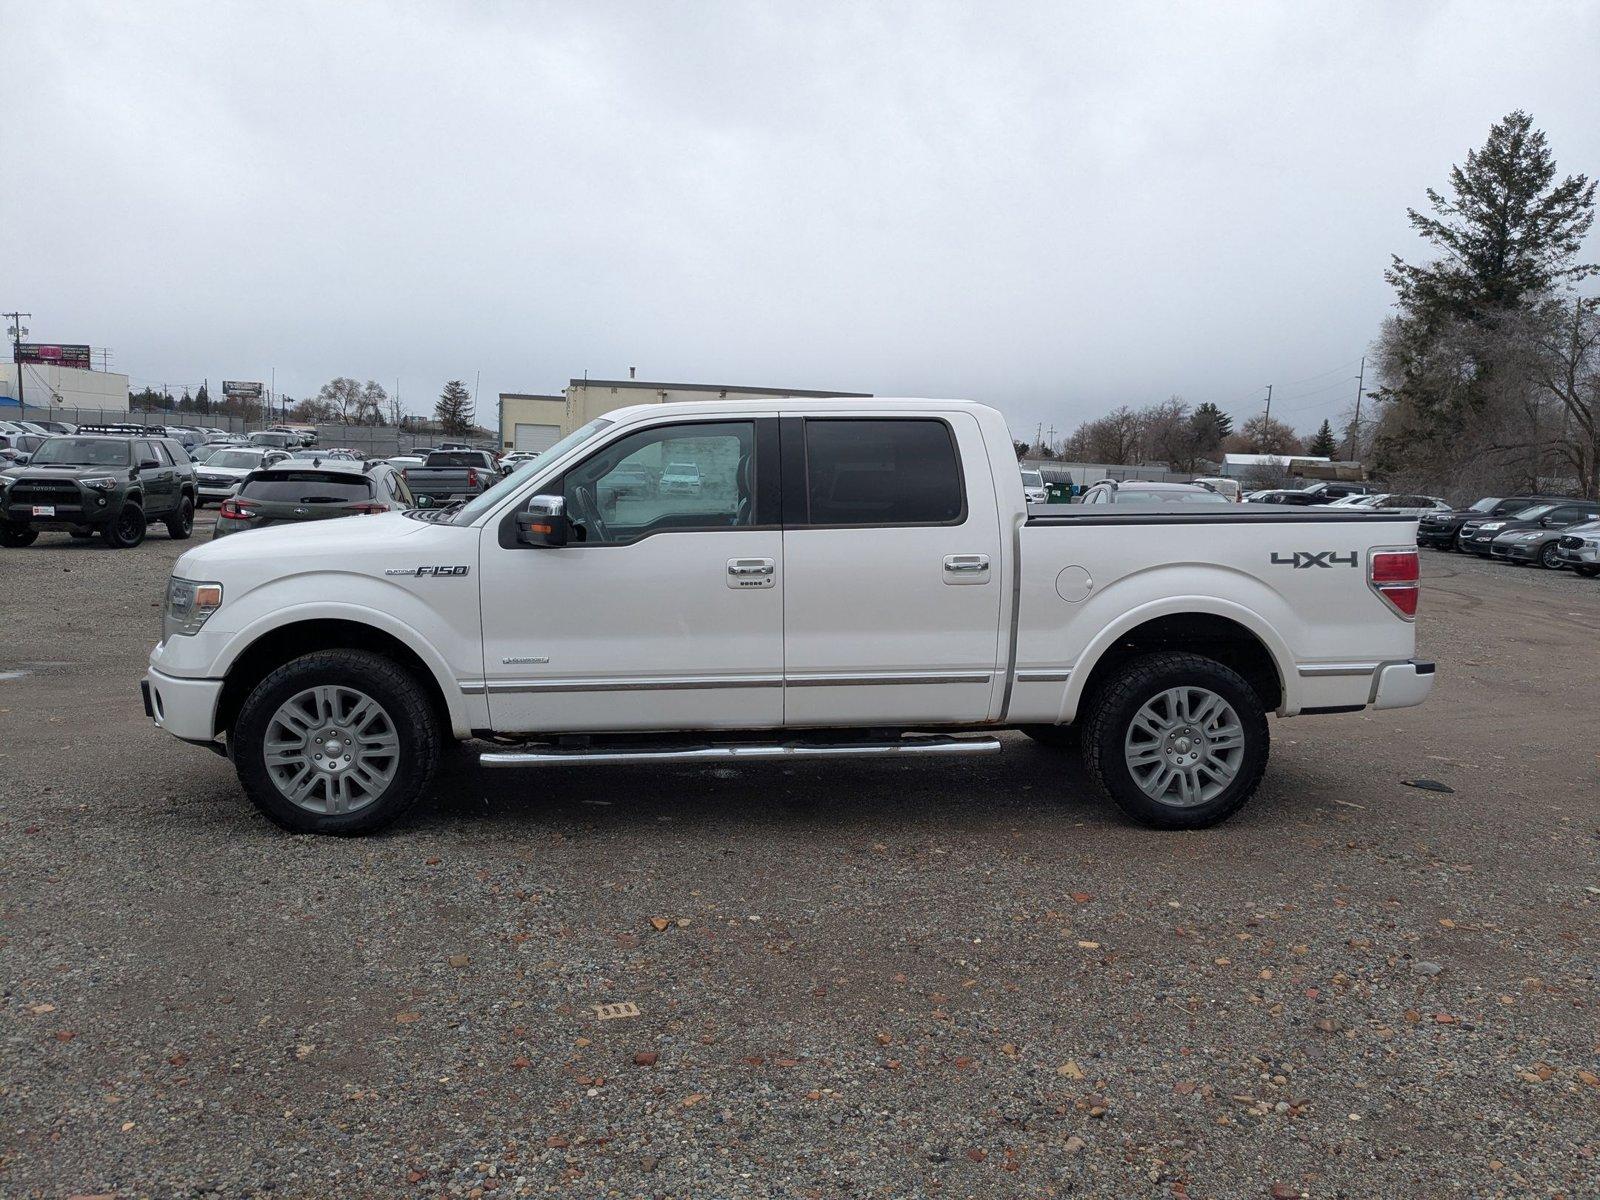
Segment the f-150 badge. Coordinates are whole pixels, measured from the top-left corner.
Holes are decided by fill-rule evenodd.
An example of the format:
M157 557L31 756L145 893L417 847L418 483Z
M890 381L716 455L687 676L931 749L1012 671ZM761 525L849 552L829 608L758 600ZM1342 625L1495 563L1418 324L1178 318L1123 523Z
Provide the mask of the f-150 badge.
M1273 565L1288 565L1298 569L1344 565L1357 568L1359 561L1358 553L1354 551L1346 552L1329 551L1319 552L1294 552L1289 554L1273 551L1270 560Z
M469 575L470 567L466 565L434 565L395 569L386 569L385 576L437 577L463 577Z

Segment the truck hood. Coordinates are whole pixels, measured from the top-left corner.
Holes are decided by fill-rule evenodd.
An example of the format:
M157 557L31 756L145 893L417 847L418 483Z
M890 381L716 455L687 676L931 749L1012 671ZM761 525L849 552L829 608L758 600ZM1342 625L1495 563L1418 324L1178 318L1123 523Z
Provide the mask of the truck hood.
M365 571L370 563L386 561L406 540L436 526L411 519L398 512L331 520L295 522L247 531L214 541L185 552L174 565L173 574L189 579L220 579L225 572L243 567L253 574L264 564L279 575L301 568L309 570L327 569L331 563L348 564L352 569Z

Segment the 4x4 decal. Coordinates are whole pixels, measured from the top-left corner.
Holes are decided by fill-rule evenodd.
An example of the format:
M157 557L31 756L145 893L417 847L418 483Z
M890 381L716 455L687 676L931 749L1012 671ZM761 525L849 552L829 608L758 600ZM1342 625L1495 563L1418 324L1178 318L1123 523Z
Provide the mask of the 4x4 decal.
M1333 551L1313 552L1293 552L1289 554L1273 551L1270 560L1273 565L1288 565L1298 569L1344 565L1356 568L1359 564L1359 555L1356 551L1344 552Z

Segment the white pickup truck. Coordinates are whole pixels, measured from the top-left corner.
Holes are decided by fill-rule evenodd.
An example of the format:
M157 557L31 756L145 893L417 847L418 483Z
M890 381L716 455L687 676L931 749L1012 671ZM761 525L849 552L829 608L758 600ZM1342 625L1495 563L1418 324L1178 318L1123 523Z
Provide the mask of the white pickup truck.
M1418 574L1414 517L1228 505L1083 505L1029 516L1007 424L992 408L954 400L731 401L627 407L589 423L470 502L455 507L271 528L193 548L177 559L143 690L147 713L171 734L230 756L246 792L268 817L291 830L357 834L385 826L422 795L451 742L482 738L484 767L980 754L1001 750L995 731L1018 728L1051 747L1079 742L1090 774L1129 817L1155 827L1203 827L1234 813L1255 790L1268 760L1268 712L1282 717L1417 705L1430 693L1434 665L1414 659ZM684 463L696 466L700 488L682 492L651 486ZM618 475L645 486L610 487Z

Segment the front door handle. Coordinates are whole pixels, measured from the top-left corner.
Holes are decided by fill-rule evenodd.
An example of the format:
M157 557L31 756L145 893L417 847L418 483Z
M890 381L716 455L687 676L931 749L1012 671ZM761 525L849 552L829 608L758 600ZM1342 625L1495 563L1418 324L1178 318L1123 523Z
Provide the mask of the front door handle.
M950 554L943 557L943 568L946 584L973 584L986 583L989 577L990 560L987 554Z
M775 563L773 559L765 558L741 558L727 560L727 583L729 588L740 590L754 588L770 588L774 586L775 572Z

